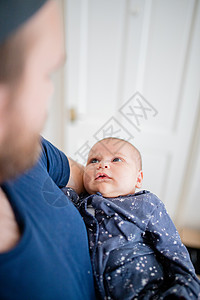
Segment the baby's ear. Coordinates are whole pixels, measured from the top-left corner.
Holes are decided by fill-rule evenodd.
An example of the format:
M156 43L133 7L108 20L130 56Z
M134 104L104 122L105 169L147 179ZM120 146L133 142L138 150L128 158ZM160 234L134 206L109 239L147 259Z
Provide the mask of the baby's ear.
M138 173L136 184L136 188L141 188L143 180L143 172L141 169Z

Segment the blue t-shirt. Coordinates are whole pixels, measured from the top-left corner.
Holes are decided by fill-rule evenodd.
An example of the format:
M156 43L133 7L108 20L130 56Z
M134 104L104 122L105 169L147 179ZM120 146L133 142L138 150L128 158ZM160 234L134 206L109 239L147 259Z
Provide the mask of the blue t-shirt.
M79 213L67 197L59 189L67 184L69 177L69 164L66 156L43 138L42 143L42 154L38 163L30 170L15 180L4 183L2 187L6 194L14 211L18 225L21 231L21 238L18 244L8 252L0 253L0 299L3 300L56 300L95 299L92 272L89 254L88 245L87 234L84 223Z

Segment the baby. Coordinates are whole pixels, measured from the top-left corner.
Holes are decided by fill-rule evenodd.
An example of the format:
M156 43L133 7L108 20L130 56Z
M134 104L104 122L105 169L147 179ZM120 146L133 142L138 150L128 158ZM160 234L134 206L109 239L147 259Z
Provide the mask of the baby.
M141 156L138 150L128 142L115 138L106 138L96 143L90 150L83 180L85 188L88 194L80 197L68 188L64 191L73 201L78 208L86 224L90 247L90 252L97 292L100 299L200 299L200 284L193 267L186 249L180 239L179 235L162 202L153 194L145 190L135 193L136 188L141 188L143 177Z

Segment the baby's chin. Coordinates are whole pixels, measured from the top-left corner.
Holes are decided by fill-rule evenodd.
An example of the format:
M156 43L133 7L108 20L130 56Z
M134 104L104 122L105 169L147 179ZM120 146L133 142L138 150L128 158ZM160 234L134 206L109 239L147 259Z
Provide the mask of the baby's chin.
M105 191L105 188L104 190L100 189L98 189L94 191L89 190L85 190L91 195L92 194L96 194L97 192L101 193L102 196L106 198L115 198L120 196L124 196L132 194L134 194L134 192L132 191L123 192L117 191L119 192L113 191Z
M135 194L131 192L125 193L118 193L112 192L114 193L101 193L104 198L116 198L122 196L126 196L131 194Z

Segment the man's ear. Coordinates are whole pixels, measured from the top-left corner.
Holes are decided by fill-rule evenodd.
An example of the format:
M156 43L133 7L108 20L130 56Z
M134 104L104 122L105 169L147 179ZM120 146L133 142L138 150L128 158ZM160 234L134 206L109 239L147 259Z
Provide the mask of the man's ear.
M143 180L143 172L141 169L138 173L136 184L136 188L141 188Z

